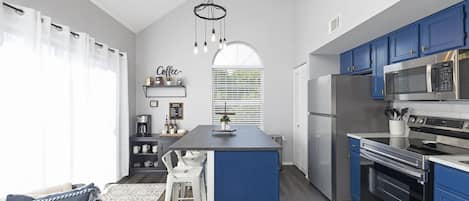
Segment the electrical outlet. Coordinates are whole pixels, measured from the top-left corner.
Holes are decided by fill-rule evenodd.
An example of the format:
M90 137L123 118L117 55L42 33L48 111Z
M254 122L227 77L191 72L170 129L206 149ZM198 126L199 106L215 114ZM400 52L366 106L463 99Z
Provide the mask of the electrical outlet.
M154 108L158 107L159 104L157 100L150 100L150 107Z

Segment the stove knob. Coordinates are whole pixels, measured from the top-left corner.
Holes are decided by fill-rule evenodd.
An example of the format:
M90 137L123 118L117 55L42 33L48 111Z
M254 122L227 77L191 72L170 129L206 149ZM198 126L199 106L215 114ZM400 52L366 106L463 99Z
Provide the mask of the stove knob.
M424 123L424 119L419 119L417 123L422 124Z
M410 117L409 120L410 123L415 123L416 119L415 117Z

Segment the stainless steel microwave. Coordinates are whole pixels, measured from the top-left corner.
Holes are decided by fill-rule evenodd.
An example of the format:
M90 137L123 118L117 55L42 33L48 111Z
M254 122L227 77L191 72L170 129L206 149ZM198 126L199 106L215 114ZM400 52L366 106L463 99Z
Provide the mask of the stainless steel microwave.
M385 100L464 100L469 99L469 49L458 49L416 59L394 64L388 65L384 67L385 93Z

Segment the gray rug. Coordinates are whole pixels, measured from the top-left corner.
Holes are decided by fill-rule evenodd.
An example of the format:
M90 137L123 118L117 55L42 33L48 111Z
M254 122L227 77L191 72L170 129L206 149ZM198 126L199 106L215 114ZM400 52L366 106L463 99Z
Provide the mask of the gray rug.
M163 201L164 199L165 184L111 184L105 188L101 195L103 201Z

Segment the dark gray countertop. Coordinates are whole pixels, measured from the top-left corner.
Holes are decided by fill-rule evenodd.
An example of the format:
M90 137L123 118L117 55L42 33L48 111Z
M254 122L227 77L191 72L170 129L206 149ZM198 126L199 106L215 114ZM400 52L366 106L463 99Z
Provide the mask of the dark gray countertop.
M233 136L225 136L213 135L213 129L219 128L219 126L204 125L200 125L181 138L169 147L172 150L198 150L233 151L269 150L277 150L281 148L280 146L272 140L271 136L267 135L255 126L231 126L237 130Z

